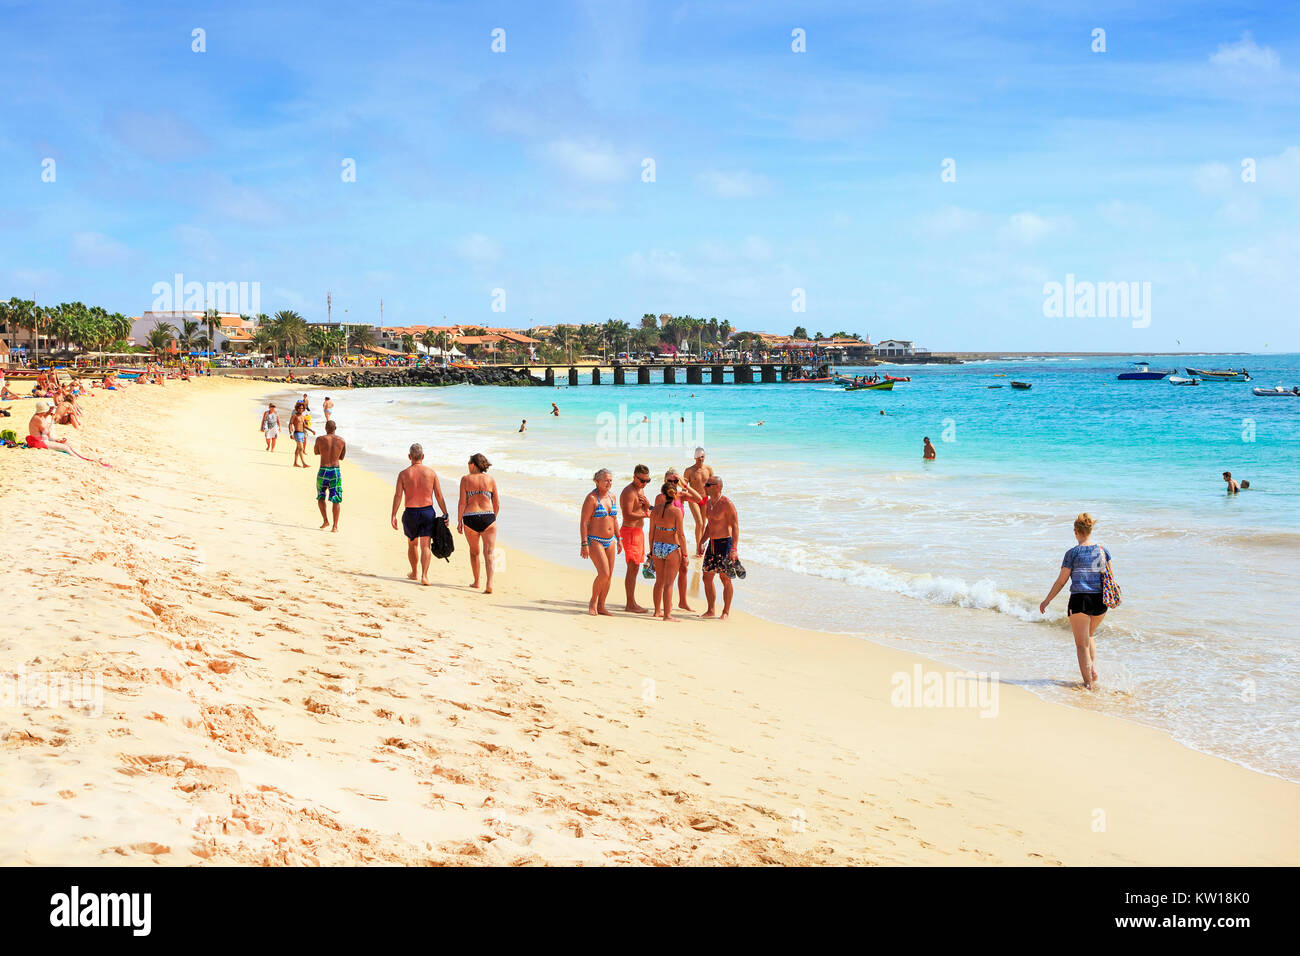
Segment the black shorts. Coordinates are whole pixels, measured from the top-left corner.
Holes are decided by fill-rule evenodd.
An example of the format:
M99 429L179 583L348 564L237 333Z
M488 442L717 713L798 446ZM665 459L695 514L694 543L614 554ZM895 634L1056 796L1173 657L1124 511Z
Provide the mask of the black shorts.
M419 538L432 537L435 519L437 515L436 509L431 505L422 507L406 508L402 515L402 525L405 536L410 540L415 540Z
M486 512L484 513L474 513L463 515L462 522L464 525L477 533L483 533L495 522L496 513Z
M1081 592L1071 594L1069 599L1068 610L1069 615L1081 613L1091 616L1100 616L1105 614L1108 610L1103 601L1101 592Z
M711 539L705 553L702 565L703 572L721 572L725 573L730 562L732 547L732 537Z

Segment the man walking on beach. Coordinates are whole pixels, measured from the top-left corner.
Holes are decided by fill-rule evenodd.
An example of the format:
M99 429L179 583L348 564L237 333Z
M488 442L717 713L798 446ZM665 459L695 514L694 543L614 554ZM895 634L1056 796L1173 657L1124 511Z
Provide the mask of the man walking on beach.
M430 585L427 576L432 557L431 544L437 513L432 505L435 496L445 520L448 512L435 470L423 464L424 454L421 444L411 444L408 454L411 465L398 474L392 507L391 524L395 531L398 527L397 511L405 496L406 506L402 514L402 529L408 541L407 553L411 568L409 579L416 580L418 559L421 585Z
M705 503L706 526L705 530L709 543L703 562L703 578L707 609L701 616L705 618L714 617L716 597L713 579L716 573L722 575L724 606L719 620L728 620L733 594L733 583L729 573L739 559L739 528L737 511L731 500L723 495L723 481L720 476L714 475L704 484L710 499Z
M704 464L705 450L702 446L694 450L695 463L685 468L682 476L689 486L702 498L707 497L706 484L714 474L712 468ZM705 520L701 505L693 500L688 500L694 522L697 545L697 555L702 554L705 529Z
M315 439L313 453L321 458L316 482L318 504L323 521L321 531L330 526L326 505L327 498L332 505L333 523L332 531L337 533L342 501L342 488L340 464L346 453L346 442L336 434L337 422L331 421L326 424L326 434Z
M645 560L644 522L650 511L650 505L644 491L650 479L649 467L639 463L634 470L633 481L621 491L619 504L623 519L619 532L622 543L626 564L625 581L626 601L625 611L636 613L646 613L648 609L638 605L634 598L638 572Z

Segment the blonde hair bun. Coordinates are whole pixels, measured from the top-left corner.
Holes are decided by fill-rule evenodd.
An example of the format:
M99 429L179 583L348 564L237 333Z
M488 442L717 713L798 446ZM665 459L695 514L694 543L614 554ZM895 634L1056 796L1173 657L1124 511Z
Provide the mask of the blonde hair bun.
M1079 514L1074 521L1074 530L1081 534L1088 535L1094 527L1096 523L1092 516L1088 513L1084 512Z

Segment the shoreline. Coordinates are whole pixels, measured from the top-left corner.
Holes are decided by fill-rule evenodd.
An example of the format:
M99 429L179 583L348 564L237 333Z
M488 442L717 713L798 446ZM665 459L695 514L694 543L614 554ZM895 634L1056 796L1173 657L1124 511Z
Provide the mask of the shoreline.
M579 612L591 575L542 561L515 546L503 511L507 569L488 599L461 586L468 570L461 537L450 568L436 561L430 589L405 582L404 539L386 526L392 484L347 461L341 534L320 534L309 480L291 494L290 450L266 456L255 428L257 399L284 386L215 378L187 385L137 386L89 401L90 426L73 440L116 463L114 471L0 451L3 480L22 506L17 531L81 541L52 567L32 567L10 539L1 556L19 570L2 589L12 606L65 607L75 644L49 647L49 620L24 622L3 646L5 670L34 656L38 667L83 662L104 670L104 719L48 709L6 710L5 746L18 752L0 827L0 860L35 863L370 862L1295 864L1300 848L1290 826L1300 805L1297 786L1185 747L1154 728L1045 701L1018 687L999 685L995 720L964 709L890 707L891 675L944 666L855 637L794 629L735 612L727 624L689 620L674 628L626 616L596 621ZM37 487L80 502L76 516L35 498ZM1202 832L1209 814L1229 822L1214 835ZM444 477L460 472L431 457ZM183 461L178 483L167 456Z

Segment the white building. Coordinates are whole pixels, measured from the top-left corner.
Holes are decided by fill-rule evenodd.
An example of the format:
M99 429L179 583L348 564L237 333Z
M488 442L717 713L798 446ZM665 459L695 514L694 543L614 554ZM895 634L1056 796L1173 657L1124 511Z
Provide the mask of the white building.
M896 340L888 339L877 343L875 353L878 358L912 357L915 353L914 344L911 340Z

